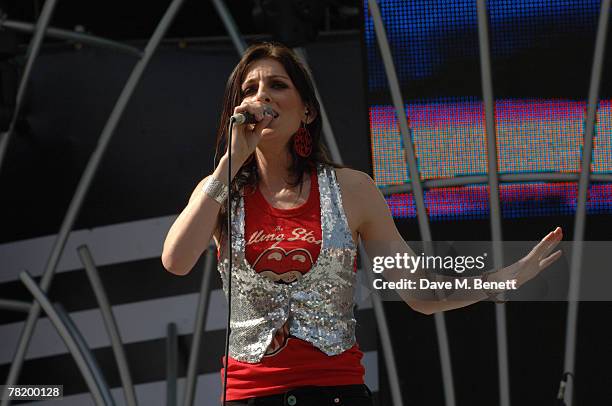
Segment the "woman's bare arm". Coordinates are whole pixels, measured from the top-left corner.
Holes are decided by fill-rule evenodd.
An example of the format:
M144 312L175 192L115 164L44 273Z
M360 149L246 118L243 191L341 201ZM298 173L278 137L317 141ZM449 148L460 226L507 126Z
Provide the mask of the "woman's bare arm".
M414 252L403 239L397 229L385 200L372 179L366 173L356 172L353 189L359 191L360 217L359 233L364 242L369 257L380 256L393 256L405 253L409 256L415 256ZM559 228L549 234L525 257L513 264L495 272L491 279L501 281L516 279L518 287L525 283L554 262L562 255L560 251L552 252L562 238L562 230ZM449 297L445 300L438 300L434 295L427 297L430 292L418 292L418 296L407 290L395 290L400 296L412 309L425 314L429 314L464 307L487 298L486 294L481 290L468 291ZM382 274L388 281L396 281L406 277L415 279L429 276L419 269L413 274L408 273L403 270L387 269ZM443 279L451 280L454 278L439 276ZM464 279L473 279L477 277Z
M410 256L415 255L411 248L407 245L397 229L385 199L369 175L360 171L343 169L343 177L343 189L343 199L356 218L357 230L369 257L380 256L392 256L399 252L405 252ZM431 314L430 304L429 300L417 300L398 290L401 298L414 310L426 314ZM403 273L396 273L391 270L387 270L383 274L387 280L394 280L403 277Z
M201 191L206 178L197 185L192 194L188 204L175 221L169 231L163 246L162 259L163 266L170 272L179 275L184 275L189 273L203 252L208 246L216 228L217 220L221 205ZM232 161L232 170L231 179L233 179L249 156L253 153L262 136L262 132L272 119L272 114L264 113L264 104L258 101L244 101L234 108L234 114L247 111L256 116L257 124L237 124L232 127L232 144L230 150ZM228 183L228 152L226 152L211 176L224 184ZM219 236L215 235L215 239L219 247Z
M191 195L189 202L172 225L165 240L161 259L165 269L176 275L185 275L189 273L203 252L208 246L217 226L217 219L221 206L218 202L204 193L202 187L210 175L222 183L227 184L228 163L226 154L221 159L219 164L213 173L199 182ZM236 163L232 162L232 180L239 170L241 162ZM219 236L215 235L215 239L218 243Z

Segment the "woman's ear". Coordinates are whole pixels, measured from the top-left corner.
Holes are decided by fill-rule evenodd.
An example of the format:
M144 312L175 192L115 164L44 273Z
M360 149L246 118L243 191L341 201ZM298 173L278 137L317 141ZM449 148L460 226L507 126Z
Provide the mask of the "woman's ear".
M309 124L313 122L316 118L317 117L317 113L315 109L314 109L309 106L306 107L306 112L305 112L307 115L306 119L306 123Z

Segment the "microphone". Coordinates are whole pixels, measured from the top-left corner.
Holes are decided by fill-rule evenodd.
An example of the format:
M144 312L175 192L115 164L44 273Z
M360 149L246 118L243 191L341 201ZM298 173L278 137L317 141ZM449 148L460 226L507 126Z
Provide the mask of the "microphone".
M231 116L230 120L237 124L256 124L257 122L255 115L254 115L249 112L241 112L243 113L238 113ZM279 116L269 105L264 105L263 110L264 108L264 114L270 114L275 118Z

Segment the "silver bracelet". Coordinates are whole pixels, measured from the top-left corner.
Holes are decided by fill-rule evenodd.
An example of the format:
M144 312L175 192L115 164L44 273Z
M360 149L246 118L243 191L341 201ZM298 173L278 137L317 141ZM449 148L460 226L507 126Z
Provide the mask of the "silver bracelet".
M208 196L212 198L220 204L224 203L229 193L229 189L226 185L214 178L210 177L203 186L203 192Z

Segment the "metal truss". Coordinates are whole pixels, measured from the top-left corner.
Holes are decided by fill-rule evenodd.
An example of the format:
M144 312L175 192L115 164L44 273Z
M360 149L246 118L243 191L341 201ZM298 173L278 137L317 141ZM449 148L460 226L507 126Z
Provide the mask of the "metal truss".
M593 139L605 49L605 45L611 0L602 0L596 40L588 99L587 114L581 168L580 174L555 173L497 174L497 162L494 101L490 62L489 27L486 0L477 0L478 30L480 50L481 74L487 142L488 174L483 176L466 176L449 179L438 179L421 182L414 158L413 146L406 120L404 108L400 93L399 83L393 67L393 63L387 42L382 20L376 0L368 0L369 6L378 39L379 47L388 79L394 105L406 151L406 156L412 184L392 186L381 188L384 195L412 192L414 197L417 211L417 218L423 240L430 239L424 205L422 187L431 188L489 183L490 216L494 261L496 267L503 265L501 245L502 238L499 196L499 182L548 181L578 182L578 193L570 274L570 286L568 296L568 312L566 330L566 341L564 369L561 396L567 406L572 405L572 380L565 382L566 377L573 377L575 353L581 264L586 214L586 204L589 182L612 182L612 174L592 174L590 170ZM496 305L496 326L498 346L498 372L500 391L499 405L510 406L510 393L508 367L506 321L504 305ZM446 405L454 405L451 388L445 380ZM443 377L445 366L443 361Z
M48 291L69 234L84 201L85 197L119 121L144 71L151 59L165 33L182 5L183 0L172 0L169 6L156 27L139 59L136 63L120 94L118 99L103 129L96 147L88 162L69 206L54 244L39 285L41 292ZM36 25L35 31L28 50L26 68L19 87L17 98L17 104L9 130L1 135L0 144L0 166L16 121L16 118L22 105L33 64L38 54L57 0L46 0ZM13 358L6 383L6 385L16 385L23 363L41 308L41 303L37 300L32 303ZM11 403L7 396L3 396L0 406L7 406ZM92 41L92 45L108 46L109 42L100 42Z

